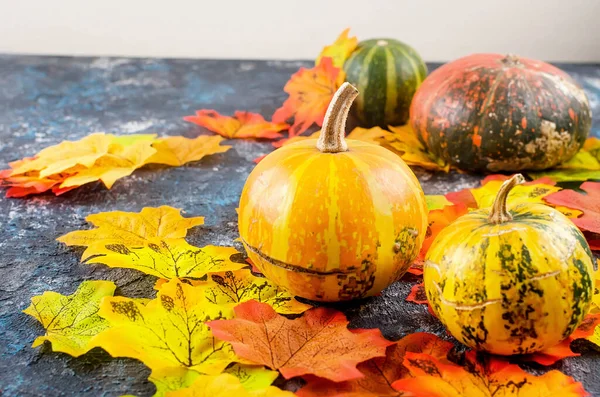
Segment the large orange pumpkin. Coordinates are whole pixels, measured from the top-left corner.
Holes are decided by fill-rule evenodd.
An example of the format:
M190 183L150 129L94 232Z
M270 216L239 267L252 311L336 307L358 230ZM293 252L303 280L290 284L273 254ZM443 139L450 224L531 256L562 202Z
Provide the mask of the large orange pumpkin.
M359 92L351 85L345 82L333 98L326 115L320 137L284 146L265 157L250 174L242 192L239 209L239 226L240 236L250 258L267 278L298 296L318 301L340 301L374 295L403 275L417 256L425 236L427 217L427 210L423 192L418 181L410 169L397 155L377 145L354 140L345 141L345 124L350 105Z

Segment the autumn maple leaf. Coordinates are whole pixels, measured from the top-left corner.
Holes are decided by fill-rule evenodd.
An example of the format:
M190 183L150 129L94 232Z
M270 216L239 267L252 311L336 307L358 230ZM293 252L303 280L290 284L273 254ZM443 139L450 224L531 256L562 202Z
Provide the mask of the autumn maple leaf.
M349 37L350 28L346 28L339 36L333 44L324 47L315 62L315 66L318 66L323 58L328 57L332 59L333 65L338 68L342 68L346 60L355 49L358 43L357 37Z
M289 136L294 137L305 131L314 123L321 127L328 106L334 94L344 80L345 74L341 69L334 66L331 58L325 56L316 67L309 69L301 68L293 75L284 87L284 91L290 95L284 103L273 115L272 120L277 123L282 123L293 117L295 121L289 130Z
M523 371L519 366L498 358L490 357L483 361L478 360L476 352L470 351L465 354L466 367L462 367L453 363L445 362L429 354L406 352L403 364L409 371L411 376L395 381L391 386L400 391L423 397L496 397L517 396L540 397L551 396L572 397L589 395L580 383L556 370L550 371L540 376L536 376Z
M318 308L307 311L302 317L291 320L277 314L270 305L253 301L248 301L235 307L236 319L213 321L208 323L216 337L231 343L237 355L253 362L278 370L287 379L297 376L312 374L335 381L342 381L363 377L362 373L356 368L357 364L371 358L385 355L385 348L392 343L384 339L378 329L351 331L347 329L348 322L342 313L328 308Z
M225 318L232 314L231 310L212 304L206 300L202 291L177 279L173 279L161 288L156 298L148 302L122 297L112 297L103 299L99 313L111 326L99 334L90 343L94 346L101 347L114 357L129 357L138 359L154 371L160 371L172 368L180 368L185 375L185 370L192 370L200 373L219 374L232 362L239 361L228 344L215 339L205 323L210 320Z
M448 172L451 166L442 160L436 158L427 151L414 132L411 126L407 124L402 126L389 126L391 133L385 136L385 140L383 140L383 146L397 153L408 165L412 165L435 171L443 171Z
M184 238L189 228L203 224L203 217L183 218L180 214L180 210L166 206L155 208L146 207L139 213L131 213L118 211L89 215L86 220L96 226L96 229L75 231L61 237L57 240L71 246L87 246L81 260L91 264L103 264L111 267L130 268L155 276L169 279L179 277L202 277L208 273L240 269L245 265L232 262L229 257L238 252L232 247L206 246L201 248L190 245Z
M543 199L548 203L582 211L583 216L571 219L580 229L596 233L600 233L600 182L584 182L579 188L588 194L579 193L569 189L565 189L547 196Z
M228 139L241 139L245 138L268 139L276 139L282 136L280 131L288 129L289 125L283 121L270 122L265 120L263 116L259 114L243 111L236 111L233 117L220 115L216 110L198 110L194 116L185 116L184 120L204 127Z
M418 304L427 304L427 297L423 283L419 283L414 285L411 289L411 291L408 296L407 295L406 301Z
M444 362L449 362L445 358L454 345L450 342L444 341L432 334L424 333L414 333L408 335L399 341L386 348L386 357L378 357L359 364L357 367L364 376L357 379L339 383L311 376L306 378L307 384L296 393L300 397L311 397L315 396L330 397L398 397L405 394L391 387L392 382L410 375L403 363L406 352L425 353Z
M577 339L588 339L588 338L594 342L594 336L596 327L600 324L600 313L588 314L574 332L567 338L556 345L547 348L541 351L519 357L526 361L533 361L546 366L551 365L565 358L570 357L579 356L580 354L572 351L570 347L572 342Z
M433 243L438 234L446 227L461 216L468 212L468 208L463 204L458 204L454 205L446 206L440 209L429 211L428 216L428 225L425 238L419 256L420 258L424 259L427 252Z
M173 166L180 166L192 161L197 161L208 155L225 152L229 150L232 146L219 145L224 139L218 136L200 136L194 139L190 139L180 136L173 136L156 139L151 146L158 151L146 161L147 163L162 164Z
M108 328L108 323L97 314L101 299L113 295L116 287L114 283L109 281L83 281L73 294L67 296L51 291L46 291L42 295L31 297L31 305L23 311L38 320L46 330L46 334L35 339L32 347L37 347L45 341L51 342L53 351L62 352L78 357L91 349L90 340L99 333Z

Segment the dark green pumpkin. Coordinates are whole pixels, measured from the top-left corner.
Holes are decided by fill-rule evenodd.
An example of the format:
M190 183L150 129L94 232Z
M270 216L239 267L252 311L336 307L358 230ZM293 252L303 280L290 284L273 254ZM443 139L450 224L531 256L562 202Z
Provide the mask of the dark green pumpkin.
M591 110L585 93L567 73L545 62L519 57L496 54L474 54L446 64L432 72L415 94L410 113L411 124L417 135L432 154L463 170L488 172L530 170L539 170L553 167L572 158L582 146L591 128Z
M346 80L356 87L360 93L353 106L353 112L361 126L368 127L379 126L385 128L389 125L400 125L406 123L409 117L409 110L412 98L421 83L427 75L427 68L420 56L413 48L399 41L391 39L373 39L360 42L355 50L344 64L344 70L346 74Z

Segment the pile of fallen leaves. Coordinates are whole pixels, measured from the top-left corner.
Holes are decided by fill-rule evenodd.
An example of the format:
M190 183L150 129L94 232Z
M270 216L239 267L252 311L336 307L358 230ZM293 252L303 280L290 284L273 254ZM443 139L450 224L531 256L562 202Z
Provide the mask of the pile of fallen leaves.
M538 377L503 358L457 349L454 343L426 333L411 334L398 341L387 341L378 329L348 329L348 321L341 311L325 307L315 308L296 299L255 272L234 247L193 246L184 239L189 229L203 224L203 217L184 218L176 208L144 208L139 214L117 211L90 215L85 219L96 228L70 232L57 240L68 245L86 247L80 260L87 264L133 269L156 277L156 297L149 299L114 296L116 285L110 281L84 281L71 296L48 291L34 298L25 312L40 321L47 332L34 341L34 347L50 341L53 350L77 357L98 346L113 356L136 358L151 369L150 381L156 385L156 396L293 396L292 392L271 385L277 379L302 378L303 387L296 391L298 396L398 396L407 393L422 396L476 396L509 395L543 396L547 395L582 396L587 394L581 384L554 369ZM457 216L471 208L489 205L505 176L493 176L485 179L482 187L440 196L427 196L430 209L429 240ZM565 357L578 355L570 350L571 341L582 337L600 345L600 331L594 332L600 320L600 310L596 307L575 333L560 345L517 359L549 365ZM562 193L546 179L515 188L509 201L542 202ZM417 262L410 272L413 279L422 273ZM556 207L573 217L579 213L563 207ZM419 303L412 292L406 300Z
M45 148L34 156L10 163L10 169L0 171L0 185L8 188L6 197L19 197L51 191L55 194L59 195L90 182L102 181L109 190L117 180L133 173L137 169L150 163L174 166L179 166L191 161L197 161L207 155L225 152L231 147L219 145L223 138L212 136L200 136L194 139L176 136L158 138L154 135L134 135L118 136L101 133L94 133L78 141L65 141L59 144Z

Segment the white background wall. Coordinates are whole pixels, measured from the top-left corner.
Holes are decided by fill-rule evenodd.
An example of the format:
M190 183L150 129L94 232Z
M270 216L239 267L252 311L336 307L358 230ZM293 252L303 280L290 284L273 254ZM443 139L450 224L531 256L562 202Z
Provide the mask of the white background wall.
M0 52L55 54L233 58L284 59L311 59L346 26L362 39L385 36L399 39L413 45L427 61L449 60L475 52L511 52L524 56L553 61L600 62L600 0L287 0L70 0L0 0Z

